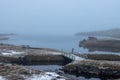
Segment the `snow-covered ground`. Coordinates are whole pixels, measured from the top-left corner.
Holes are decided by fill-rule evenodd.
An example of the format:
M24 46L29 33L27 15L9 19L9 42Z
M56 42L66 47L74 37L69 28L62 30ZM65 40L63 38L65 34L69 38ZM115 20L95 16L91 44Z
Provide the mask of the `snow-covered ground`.
M64 80L66 79L57 74L53 72L46 72L42 74L33 74L32 76L24 78L26 79L24 80Z
M24 54L24 52L20 52L12 50L8 50L10 51L2 52L0 53L3 55L8 56L19 55Z
M25 80L67 80L65 78L53 72L46 72L42 74L32 74L34 75L27 77L29 76L25 77ZM2 76L0 76L0 80L10 80L8 79L7 79Z
M2 76L0 76L0 80L8 80L6 79Z
M83 58L74 54L67 54L67 53L63 55L71 59L77 61L81 61L86 59L84 58Z

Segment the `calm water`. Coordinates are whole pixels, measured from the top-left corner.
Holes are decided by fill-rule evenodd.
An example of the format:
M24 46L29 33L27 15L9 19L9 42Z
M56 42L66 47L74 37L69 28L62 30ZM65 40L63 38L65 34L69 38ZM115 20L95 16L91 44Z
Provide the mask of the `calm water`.
M80 49L79 44L79 42L84 39L88 38L88 36L74 36L76 35L70 36L43 36L37 35L39 36L35 35L18 35L14 36L11 36L9 40L0 41L0 42L12 44L19 45L30 45L32 47L36 47L47 48L51 48L65 51L70 52L71 52L72 48L74 48L74 51L77 52L84 53L88 53L88 52L91 53L88 50L81 47ZM109 53L107 54L112 53L114 52L108 52L98 51L94 51L96 52L91 52L93 53ZM111 37L96 37L99 38L104 38L111 39ZM116 54L118 54L117 52Z
M86 52L88 51L82 48L79 48L79 41L83 40L83 39L88 37L83 36L43 36L29 35L15 35L17 36L13 36L8 40L4 41L0 41L2 42L11 44L24 45L29 45L33 47L38 47L47 48L51 48L65 51L69 51L68 52L72 50L70 49L74 48L75 51L80 52Z
M25 67L31 68L37 70L43 70L47 71L51 70L52 71L60 69L62 66L60 65L37 65L33 66L27 66Z

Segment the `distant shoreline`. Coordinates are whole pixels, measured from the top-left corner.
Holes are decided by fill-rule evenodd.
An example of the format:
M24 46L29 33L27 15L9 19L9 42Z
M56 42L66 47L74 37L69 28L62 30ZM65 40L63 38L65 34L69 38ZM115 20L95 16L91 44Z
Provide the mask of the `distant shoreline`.
M11 33L9 34L0 34L0 40L8 40L10 38L8 37L16 34Z
M82 32L74 34L77 36L83 35L84 36L100 36L107 37L120 38L120 29L119 28L115 28L114 29L104 30L100 31L86 32Z

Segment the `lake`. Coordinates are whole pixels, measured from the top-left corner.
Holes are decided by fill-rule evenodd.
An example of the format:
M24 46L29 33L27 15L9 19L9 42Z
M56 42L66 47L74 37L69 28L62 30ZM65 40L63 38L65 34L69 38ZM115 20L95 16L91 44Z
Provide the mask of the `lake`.
M88 36L77 36L73 35L69 36L63 36L65 35L61 36L50 36L34 35L13 35L15 36L10 36L10 39L8 40L2 40L0 41L1 43L5 43L19 45L30 45L32 47L46 48L50 48L54 49L61 50L68 52L71 52L73 47L74 49L75 50L73 51L78 52L82 54L85 53L83 54L88 53L101 53L99 54L104 53L102 54L107 53L109 53L107 54L112 53L114 52L107 52L107 51L105 52L101 51L89 52L88 49L85 49L81 47L79 47L79 42L84 39L88 38ZM97 38L111 39L111 37L98 37L97 35ZM114 39L113 37L112 39ZM117 52L116 54L118 54Z
M67 51L67 52L71 51L72 48L74 48L74 51L79 52L85 52L89 51L87 49L79 48L79 42L85 38L88 38L84 36L73 36L75 35L71 36L42 36L36 35L38 36L34 35L17 35L15 36L11 36L9 40L2 41L0 42L6 43L18 45L30 45L32 47L38 47L47 48L51 48L60 50Z

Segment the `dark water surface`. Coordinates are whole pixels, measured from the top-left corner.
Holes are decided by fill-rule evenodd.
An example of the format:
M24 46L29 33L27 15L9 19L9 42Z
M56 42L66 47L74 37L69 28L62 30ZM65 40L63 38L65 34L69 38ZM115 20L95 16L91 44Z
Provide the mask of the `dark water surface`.
M27 66L25 67L37 70L43 70L47 71L51 70L52 71L60 69L62 66L63 65L36 65L32 66Z

